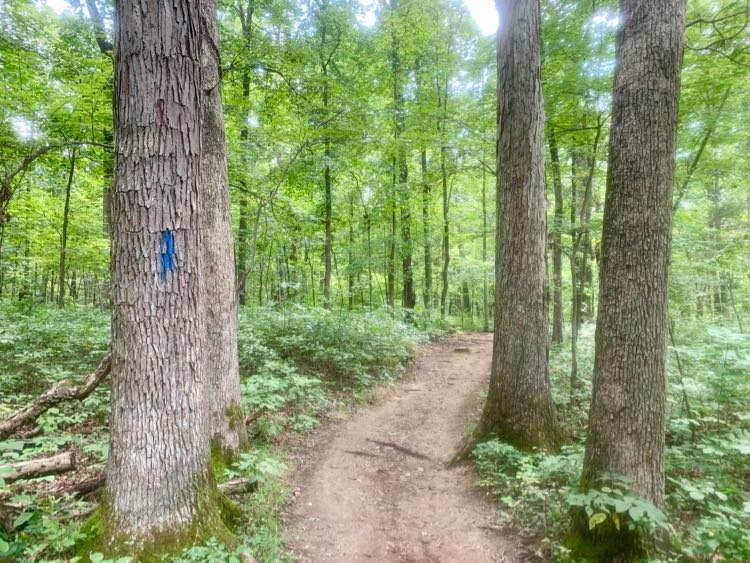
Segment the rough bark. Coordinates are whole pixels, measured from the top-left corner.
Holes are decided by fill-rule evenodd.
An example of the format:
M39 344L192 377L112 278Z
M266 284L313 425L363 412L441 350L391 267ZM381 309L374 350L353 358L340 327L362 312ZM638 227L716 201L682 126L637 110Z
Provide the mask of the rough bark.
M520 446L551 446L557 442L558 430L550 390L547 361L548 337L546 294L546 199L544 176L544 112L541 81L540 7L538 0L496 0L502 23L497 31L498 65L497 113L498 117L497 182L496 286L495 323L492 371L488 396L478 431L479 436L494 435Z
M551 161L554 197L554 221L552 233L553 273L552 277L553 287L553 311L552 334L551 339L553 343L563 343L563 306L562 283L562 245L563 209L562 182L560 168L559 153L555 134L551 130L548 139Z
M151 556L176 550L212 535L223 541L232 541L220 517L210 458L210 423L202 354L205 347L200 216L203 207L200 184L201 148L201 24L198 3L187 0L166 4L153 0L116 2L115 127L116 157L112 210L112 260L113 300L112 329L112 403L107 488L101 510L101 548L110 553Z
M681 64L684 45L685 0L624 0L620 2L622 26L618 38L600 276L600 304L597 322L592 398L587 444L581 483L582 489L599 486L609 472L626 476L634 493L661 507L664 503L664 447L665 443L666 341L668 326L668 274L670 253L675 154ZM579 535L592 540L598 550L597 555L607 559L625 557L636 547L634 534L624 525L619 532L609 520L589 532L587 524L579 521Z
M214 456L220 455L227 461L234 460L247 445L247 437L241 401L237 340L237 309L234 252L230 196L227 171L225 128L221 94L220 60L218 47L217 8L216 0L200 0L203 37L201 51L201 79L202 83L200 185L202 201L200 219L202 260L201 273L205 282L205 310L204 371L208 385L207 394L210 404L212 452Z
M57 298L57 304L58 308L64 309L66 260L67 248L71 189L75 171L76 153L76 148L73 148L70 158L70 164L68 177L66 185L63 213L63 221L62 226L58 276L59 282L59 290Z

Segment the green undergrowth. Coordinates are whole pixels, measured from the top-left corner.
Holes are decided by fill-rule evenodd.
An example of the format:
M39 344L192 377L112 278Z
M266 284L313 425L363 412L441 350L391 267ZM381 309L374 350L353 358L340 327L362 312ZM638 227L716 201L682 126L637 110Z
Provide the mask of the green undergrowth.
M553 393L561 421L575 438L554 453L523 451L495 439L477 445L472 454L479 477L479 484L491 492L500 505L499 521L526 537L528 545L540 560L575 561L568 547L580 547L569 536L571 512L582 514L592 532L609 528L667 536L666 545L657 550L647 545L646 561L749 561L750 557L750 410L747 401L750 390L750 338L727 324L708 325L682 320L675 329L676 347L669 348L666 470L667 507L665 513L629 492L627 480L612 474L605 483L583 494L577 490L583 458L594 345L594 325L583 325L579 342L579 384L571 405L569 384L570 344L551 348L550 364ZM675 351L681 360L682 375L678 369Z
M238 544L228 548L212 538L164 561L195 562L238 561L245 550L261 562L290 560L286 535L281 522L282 508L291 488L286 484L287 463L280 443L288 432L306 432L316 427L330 413L339 413L370 397L377 387L398 379L405 364L419 343L447 332L451 327L432 316L418 315L413 325L401 322L387 312L328 311L294 306L285 309L261 308L243 310L240 315L239 340L243 408L249 416L250 449L232 464L215 463L214 472L218 482L242 476L256 484L256 490L239 498L240 515L232 531ZM60 479L82 480L105 466L108 450L109 389L107 381L82 403L62 403L37 419L43 432L35 437L15 437L0 443L0 501L13 505L10 515L14 531L9 534L0 525L0 561L63 561L104 563L114 561L95 550L83 558L73 556L95 533L83 523L97 504L68 496L55 499L47 493ZM64 377L78 381L106 355L109 342L109 316L106 312L76 306L61 310L0 301L0 416L12 412ZM1 481L8 464L64 450L75 451L84 473L38 479L11 485Z

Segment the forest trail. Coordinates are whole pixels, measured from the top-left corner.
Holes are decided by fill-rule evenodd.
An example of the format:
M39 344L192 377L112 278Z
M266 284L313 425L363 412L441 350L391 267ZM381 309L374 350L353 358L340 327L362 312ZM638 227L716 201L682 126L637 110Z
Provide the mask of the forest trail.
M477 407L477 395L487 380L491 362L492 334L462 334L426 346L400 383L373 406L364 407L350 419L324 429L299 451L295 498L287 511L287 522L295 535L293 550L301 560L307 562L510 562L524 560L520 541L506 535L497 527L494 507L484 495L472 487L474 477L469 466L445 469Z

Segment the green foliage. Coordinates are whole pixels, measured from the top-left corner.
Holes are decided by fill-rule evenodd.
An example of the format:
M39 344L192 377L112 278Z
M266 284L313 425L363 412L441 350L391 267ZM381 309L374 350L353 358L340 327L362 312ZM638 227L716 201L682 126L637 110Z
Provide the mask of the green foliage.
M631 491L629 480L623 476L612 474L602 474L601 479L602 483L609 483L592 486L585 492L572 492L567 496L566 501L569 507L576 507L584 509L587 517L589 530L593 530L598 526L609 522L618 531L625 527L635 531L640 528L646 529L647 535L651 535L657 527L667 531L671 530L665 513L648 501L635 495Z
M257 361L271 349L273 356L291 363L301 372L314 375L325 381L351 388L366 387L377 381L395 376L398 368L409 356L415 345L426 336L413 327L395 320L386 314L377 312L368 313L337 311L292 306L282 310L261 308L243 312L240 337L240 356L244 369L262 369ZM277 363L273 370L284 371Z
M243 311L239 328L243 407L255 421L251 429L255 436L252 448L215 477L222 479L242 477L258 484L257 492L243 499L241 524L238 536L241 548L225 549L215 539L190 548L173 561L231 561L247 549L261 560L284 560L286 541L280 519L287 488L281 483L287 466L271 439L284 430L304 432L314 427L329 409L350 403L374 385L394 379L418 342L428 338L428 332L395 320L385 314L335 313L295 306L284 310L261 309ZM0 442L0 497L21 508L14 516L14 534L7 535L0 526L0 561L53 560L69 556L73 549L90 538L90 530L82 529L77 513L89 510L90 503L69 498L54 499L45 494L44 485L51 485L55 477L39 478L34 489L2 482L9 463L55 452L62 448L75 449L82 464L89 468L103 468L107 455L107 435L105 425L109 409L109 395L106 383L81 404L64 403L47 411L37 420L44 433L36 437ZM2 397L4 413L19 407L37 394L27 388L30 378L42 390L62 378L77 379L96 365L106 351L109 325L107 313L82 307L59 310L35 306L28 312L14 303L0 302L4 322L0 326L0 345L9 362L0 367L8 377L0 380L6 392ZM432 336L439 333L432 323L424 323ZM95 552L88 556L93 562L100 556Z
M104 312L88 307L78 307L61 310L47 307L27 308L25 303L0 301L0 355L4 359L0 366L0 408L7 399L23 402L43 391L51 384L65 378L77 379L94 369L109 348L109 316Z
M561 534L564 528L567 515L567 496L572 485L578 478L582 461L582 449L578 447L564 447L555 455L522 451L509 444L496 440L491 440L477 445L472 454L480 477L479 484L489 489L502 504L501 521L531 535L542 537L546 544Z

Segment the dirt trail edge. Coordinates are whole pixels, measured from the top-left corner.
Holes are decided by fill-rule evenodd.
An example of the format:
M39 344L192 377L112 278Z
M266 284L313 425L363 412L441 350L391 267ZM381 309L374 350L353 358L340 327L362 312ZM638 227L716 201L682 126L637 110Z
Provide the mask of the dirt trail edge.
M399 385L374 406L364 407L350 419L323 430L299 454L300 466L296 476L297 493L287 511L287 522L295 535L293 550L302 561L319 563L372 561L381 562L511 562L525 560L519 540L502 533L495 523L495 510L486 497L472 488L473 474L468 466L447 470L445 465L455 452L470 418L477 394L487 379L491 361L492 336L482 334L463 334L424 347L416 362Z

